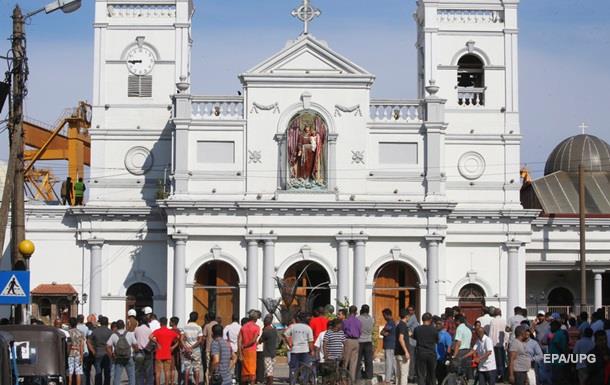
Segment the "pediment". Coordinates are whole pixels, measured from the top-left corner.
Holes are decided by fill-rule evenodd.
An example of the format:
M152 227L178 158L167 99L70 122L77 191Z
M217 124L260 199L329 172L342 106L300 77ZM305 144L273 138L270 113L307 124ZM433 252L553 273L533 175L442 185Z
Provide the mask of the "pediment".
M245 75L289 75L299 76L308 75L331 76L351 75L372 76L369 72L355 64L346 58L333 51L323 42L317 40L309 35L301 37L295 41L289 42L283 50L246 72Z

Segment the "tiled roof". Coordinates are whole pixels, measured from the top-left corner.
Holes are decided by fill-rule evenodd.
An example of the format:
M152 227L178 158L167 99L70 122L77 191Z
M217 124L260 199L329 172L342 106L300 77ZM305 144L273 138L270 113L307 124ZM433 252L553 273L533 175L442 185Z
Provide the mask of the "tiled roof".
M61 284L53 283L51 284L43 284L39 285L31 291L31 294L36 295L73 295L78 293L71 284Z

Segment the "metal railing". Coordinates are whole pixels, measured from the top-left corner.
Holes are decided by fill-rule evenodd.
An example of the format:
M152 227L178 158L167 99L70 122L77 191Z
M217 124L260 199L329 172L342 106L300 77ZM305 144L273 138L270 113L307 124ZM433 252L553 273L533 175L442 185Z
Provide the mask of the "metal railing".
M593 305L579 306L581 305L567 306L558 306L536 305L530 305L532 304L526 306L528 316L533 317L540 311L563 314L568 314L579 315L582 311L586 311L590 315L596 310ZM605 305L601 307L605 310L606 318L610 316L610 305Z

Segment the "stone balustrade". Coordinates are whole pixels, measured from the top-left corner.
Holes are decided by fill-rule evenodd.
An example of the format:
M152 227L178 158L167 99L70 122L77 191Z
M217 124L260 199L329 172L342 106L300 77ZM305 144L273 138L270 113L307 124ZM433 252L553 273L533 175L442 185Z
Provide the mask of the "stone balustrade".
M484 98L485 88L471 87L457 87L458 95L458 104L461 106L484 106Z
M192 97L192 118L195 120L239 120L244 118L244 106L243 97L239 96L233 97L225 97L221 96L217 97L201 96Z
M418 100L373 100L370 105L370 117L373 122L413 122L415 123L423 121L422 103Z

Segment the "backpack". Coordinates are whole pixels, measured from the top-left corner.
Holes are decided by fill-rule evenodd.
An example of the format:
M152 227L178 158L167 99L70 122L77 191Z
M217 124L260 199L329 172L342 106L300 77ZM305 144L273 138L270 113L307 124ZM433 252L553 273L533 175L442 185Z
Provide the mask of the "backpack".
M129 342L126 337L127 332L123 333L122 335L117 332L118 340L115 346L115 359L117 363L124 365L128 363L131 356L131 346Z

